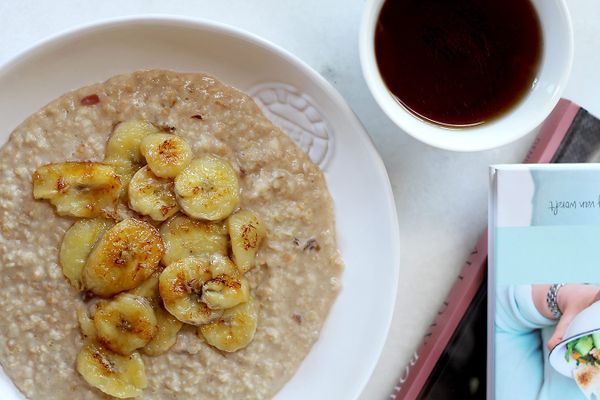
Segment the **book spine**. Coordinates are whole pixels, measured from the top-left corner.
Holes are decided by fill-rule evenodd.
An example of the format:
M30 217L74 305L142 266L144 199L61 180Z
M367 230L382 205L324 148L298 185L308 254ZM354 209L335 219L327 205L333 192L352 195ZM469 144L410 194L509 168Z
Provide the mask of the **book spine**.
M577 113L580 109L580 106L566 99L561 99L547 119L533 143L524 161L526 163L550 163L565 137Z
M425 335L422 343L402 372L390 398L394 400L407 400L416 399L423 388L436 363L446 347L485 278L487 266L487 229L481 235L475 247L464 264L460 273L447 298L441 307ZM525 163L549 163L565 137L572 122L580 107L568 100L561 99L540 130L525 159Z
M485 268L487 257L487 234L483 234L467 259L450 292L429 328L419 349L414 355L410 365L405 368L404 373L395 387L391 399L416 399L423 387L436 363L446 346L485 277Z

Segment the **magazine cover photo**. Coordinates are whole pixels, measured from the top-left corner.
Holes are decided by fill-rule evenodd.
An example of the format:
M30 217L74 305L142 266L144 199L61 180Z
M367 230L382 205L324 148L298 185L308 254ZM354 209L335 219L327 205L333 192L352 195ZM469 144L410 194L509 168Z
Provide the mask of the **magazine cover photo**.
M492 188L490 199L490 287L494 294L490 296L489 309L490 393L496 400L523 399L600 399L600 282L597 266L600 254L600 167L593 165L574 165L500 166L492 168L491 175Z

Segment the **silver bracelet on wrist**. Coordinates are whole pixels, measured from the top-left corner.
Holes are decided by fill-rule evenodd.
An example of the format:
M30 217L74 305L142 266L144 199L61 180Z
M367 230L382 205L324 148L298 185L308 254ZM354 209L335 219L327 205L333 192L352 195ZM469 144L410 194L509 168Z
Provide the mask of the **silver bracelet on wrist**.
M558 319L562 316L562 312L559 308L557 301L558 296L558 292L561 287L564 286L564 282L559 284L555 284L551 285L547 293L546 299L548 307L554 318L554 319Z

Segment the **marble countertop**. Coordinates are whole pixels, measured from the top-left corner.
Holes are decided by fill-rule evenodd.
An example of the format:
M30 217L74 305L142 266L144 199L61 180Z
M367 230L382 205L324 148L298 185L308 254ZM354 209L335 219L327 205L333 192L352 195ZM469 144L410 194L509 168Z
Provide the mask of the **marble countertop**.
M5 0L0 3L0 64L39 40L74 26L118 16L154 13L163 13L215 20L252 32L292 52L329 80L346 99L369 133L387 168L396 200L401 236L401 268L395 313L385 348L370 381L360 399L383 399L388 397L401 370L419 345L426 328L441 305L464 261L485 226L487 208L487 168L489 164L520 162L533 139L532 134L503 148L477 153L457 153L440 150L424 145L402 132L381 111L370 94L361 73L358 52L358 34L364 1L330 0L325 1L237 0L216 1L202 0L142 0L87 2L71 0L56 0L49 2L30 0ZM564 96L580 104L594 114L600 116L600 75L597 71L600 61L600 4L595 0L567 0L575 31L575 55L572 74Z

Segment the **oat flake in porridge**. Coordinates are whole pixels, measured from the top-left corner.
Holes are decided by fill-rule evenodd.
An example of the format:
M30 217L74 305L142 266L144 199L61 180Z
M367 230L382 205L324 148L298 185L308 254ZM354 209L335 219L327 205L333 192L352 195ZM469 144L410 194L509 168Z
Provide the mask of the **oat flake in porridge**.
M208 153L225 160L233 167L239 179L240 191L239 208L258 212L268 232L256 257L256 267L245 273L259 308L258 324L254 338L246 348L230 353L218 351L196 335L195 329L186 325L178 334L176 343L169 351L158 356L142 355L148 383L141 396L145 399L222 398L251 399L272 397L291 378L315 341L339 290L338 283L343 267L336 245L332 201L321 172L293 142L264 117L250 97L204 74L153 70L117 76L106 81L65 94L31 116L13 131L0 153L0 307L3 312L3 322L0 326L0 362L5 372L26 397L33 399L105 399L106 395L89 385L75 369L77 355L83 345L77 314L87 300L71 285L58 264L62 236L76 219L58 216L51 204L33 200L31 177L37 166L66 161L103 161L108 139L118 122L142 119L178 135L191 145L194 158Z

